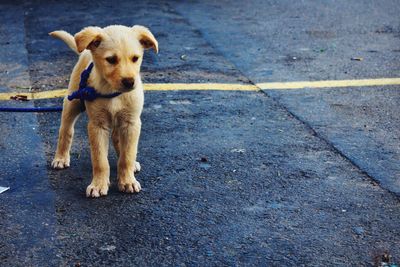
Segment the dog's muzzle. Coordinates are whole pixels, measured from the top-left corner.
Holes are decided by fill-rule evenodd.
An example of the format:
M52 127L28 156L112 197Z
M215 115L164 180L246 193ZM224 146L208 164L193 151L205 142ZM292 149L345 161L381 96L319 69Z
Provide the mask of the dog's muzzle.
M121 80L122 88L122 89L126 91L130 91L130 90L134 89L135 80L132 78L124 78Z

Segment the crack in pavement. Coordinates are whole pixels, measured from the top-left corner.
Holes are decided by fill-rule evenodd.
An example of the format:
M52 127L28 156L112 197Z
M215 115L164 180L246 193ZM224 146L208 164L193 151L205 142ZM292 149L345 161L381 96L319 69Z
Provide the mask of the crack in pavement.
M316 129L312 127L312 124L302 119L275 97L269 93L264 87L267 83L262 83L256 82L243 71L235 62L230 60L223 52L206 37L203 30L192 24L190 20L181 12L170 6L176 13L186 20L186 23L196 28L201 35L204 40L221 56L228 62L233 65L240 74L247 78L250 83L258 88L261 93L272 99L277 105L283 109L295 119L302 123L311 133L311 134L316 136L322 141L326 144L336 153L348 161L370 180L371 183L380 185L379 186L383 189L394 196L400 201L400 193L395 192L386 187L382 186L381 181L372 175L353 160L343 151L332 143L328 138L326 138L321 134ZM396 82L398 82L396 78Z

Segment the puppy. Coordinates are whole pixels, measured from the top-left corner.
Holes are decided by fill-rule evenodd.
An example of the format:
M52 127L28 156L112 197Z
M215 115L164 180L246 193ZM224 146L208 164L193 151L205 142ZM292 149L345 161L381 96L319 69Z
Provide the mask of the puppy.
M87 197L98 197L107 195L110 182L110 170L108 159L109 136L111 131L113 144L119 157L118 162L118 187L120 191L130 193L139 192L141 188L140 184L135 178L134 173L140 169L140 165L136 160L138 144L141 127L141 115L144 99L143 87L140 74L140 69L143 57L144 50L152 48L158 53L158 42L150 31L142 26L129 27L118 25L114 25L103 28L97 27L87 27L73 36L64 31L55 31L50 33L51 36L61 39L74 51L80 55L71 75L68 90L68 96L78 90L81 78L81 74L93 62L93 66L86 84L95 89L97 93L105 95L122 93L117 96L110 98L98 98L92 101L83 101L76 99L69 101L66 96L64 100L56 154L51 166L56 169L63 169L70 166L70 150L74 132L74 125L81 111L83 102L89 118L88 129L93 175L92 182L87 188L86 193Z

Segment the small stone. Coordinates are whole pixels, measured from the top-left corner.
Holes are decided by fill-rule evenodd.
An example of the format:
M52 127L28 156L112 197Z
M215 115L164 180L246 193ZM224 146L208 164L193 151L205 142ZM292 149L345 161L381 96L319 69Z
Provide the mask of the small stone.
M162 108L162 105L158 104L157 104L153 105L154 110L155 109L159 109Z
M245 153L246 150L241 148L236 148L238 149L233 149L229 152L236 153Z
M189 105L193 103L189 100L185 100L185 99L183 100L170 100L169 103L173 105Z
M116 246L112 245L108 245L100 247L100 250L105 251L114 251L116 248Z
M365 233L364 228L360 226L355 226L357 227L353 227L353 231L358 235L363 235Z
M59 212L64 212L67 210L63 207L58 207L56 210L56 212L61 213Z
M200 163L200 167L203 169L208 170L210 167L211 169L211 165L207 163Z

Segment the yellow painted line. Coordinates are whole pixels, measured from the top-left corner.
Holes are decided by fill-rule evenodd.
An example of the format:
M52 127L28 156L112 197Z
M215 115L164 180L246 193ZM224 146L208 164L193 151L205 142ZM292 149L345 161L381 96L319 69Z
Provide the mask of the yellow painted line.
M274 89L284 90L308 88L324 88L347 87L383 86L386 85L400 85L400 78L383 78L379 79L371 79L349 80L338 80L316 81L283 82L276 82L258 83L255 85L248 84L214 83L173 83L145 84L143 88L147 91L184 91L205 90L228 91L257 91L261 89L265 90ZM0 93L0 100L9 100L11 96L20 95L25 96L29 99L44 99L65 97L68 89L58 89L56 90L37 92L18 92Z
M57 90L46 91L38 92L14 92L4 93L0 93L0 100L10 100L10 98L17 95L20 96L26 96L28 100L37 99L43 99L56 98L63 97L66 95L67 89L59 89Z
M156 91L179 90L212 90L233 91L256 91L260 89L256 86L251 84L236 84L216 83L173 83L169 84L144 84L144 89L147 91Z
M213 83L177 83L163 84L144 84L144 89L147 91L169 91L176 90L180 91L189 90L207 90L240 91L256 91L260 89L257 86L249 84L235 84ZM67 89L59 89L55 90L36 92L20 92L4 93L0 93L0 100L10 100L10 97L18 95L25 96L30 100L35 99L42 99L57 98L64 97L67 93Z
M37 92L33 94L32 99L40 99L55 98L59 98L64 97L67 93L67 89L59 89L57 90L47 91Z
M291 89L314 88L324 88L347 87L357 87L372 86L395 85L400 85L400 78L382 78L378 79L370 79L348 80L337 80L315 81L311 81L289 82L276 82L258 83L256 84L259 88L264 90L273 89L277 89L286 90Z

